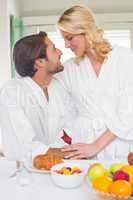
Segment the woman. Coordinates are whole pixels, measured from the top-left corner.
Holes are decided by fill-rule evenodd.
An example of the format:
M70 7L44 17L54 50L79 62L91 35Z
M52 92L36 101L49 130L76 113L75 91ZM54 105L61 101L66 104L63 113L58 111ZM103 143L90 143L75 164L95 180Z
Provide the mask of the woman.
M70 48L75 54L75 58L70 59L64 64L65 70L59 74L59 78L64 85L70 95L71 99L75 102L77 113L76 123L73 125L73 129L66 131L70 134L75 134L73 137L73 145L64 147L63 151L67 151L74 150L74 152L69 154L67 158L75 159L90 158L96 156L100 159L106 158L111 159L117 158L120 159L126 158L128 152L133 150L133 74L133 52L129 49L116 46L112 47L110 43L103 38L103 30L97 27L95 20L91 12L88 8L81 6L74 6L64 12L58 21L58 27L64 39L66 48Z

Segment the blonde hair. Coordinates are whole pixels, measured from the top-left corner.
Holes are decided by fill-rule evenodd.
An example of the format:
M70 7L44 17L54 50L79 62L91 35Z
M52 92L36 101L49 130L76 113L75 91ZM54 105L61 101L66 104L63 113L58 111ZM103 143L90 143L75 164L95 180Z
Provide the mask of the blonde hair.
M77 5L70 8L65 11L64 12L59 19L57 25L60 30L73 34L85 34L86 39L88 43L89 48L93 49L96 52L97 58L99 62L103 62L106 57L111 50L112 49L110 44L107 40L103 38L103 34L104 32L100 27L99 29L96 25L95 19L91 11L86 7ZM79 62L84 56L84 55L81 57L76 57L76 61Z

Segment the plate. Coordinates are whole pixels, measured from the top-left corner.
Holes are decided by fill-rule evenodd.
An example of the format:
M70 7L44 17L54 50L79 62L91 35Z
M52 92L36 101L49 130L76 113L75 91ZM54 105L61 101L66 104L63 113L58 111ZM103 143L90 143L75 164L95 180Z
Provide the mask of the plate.
M34 167L33 165L26 162L24 164L27 170L31 172L38 173L47 174L51 173L50 170L40 170Z

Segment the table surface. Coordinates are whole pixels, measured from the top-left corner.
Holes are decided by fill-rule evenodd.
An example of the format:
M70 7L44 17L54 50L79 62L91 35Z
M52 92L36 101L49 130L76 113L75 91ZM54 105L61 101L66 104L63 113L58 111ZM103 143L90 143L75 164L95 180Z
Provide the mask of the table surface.
M26 186L20 186L17 182L16 177L10 178L9 177L15 170L15 162L8 161L5 159L0 159L0 188L1 188L0 192L0 196L2 200L11 200L9 199L18 200L95 200L96 198L91 189L89 185L86 180L80 187L79 187L72 189L63 189L55 185L52 180L50 174L34 173L31 174L32 182ZM89 165L88 161L81 161L79 162L83 162L89 166Z

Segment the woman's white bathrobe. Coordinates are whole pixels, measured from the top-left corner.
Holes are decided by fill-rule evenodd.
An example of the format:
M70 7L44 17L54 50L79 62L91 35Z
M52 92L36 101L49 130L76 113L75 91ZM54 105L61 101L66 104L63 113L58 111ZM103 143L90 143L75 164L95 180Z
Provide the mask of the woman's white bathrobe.
M62 133L62 129L66 126L66 122L71 121L72 113L69 119L69 114L70 104L65 91L57 79L53 79L48 88L49 100L48 103L42 89L30 78L26 77L8 81L0 91L0 126L2 130L2 141L5 155L10 159L20 159L20 157L28 151L32 151L33 154L44 153L49 146L59 146L63 144L62 140L60 138ZM66 106L69 104L69 107Z
M101 152L98 154L98 158L106 158L110 159L119 158L123 158L127 155L129 151L133 151L133 51L122 47L114 46L113 50L110 53L107 60L103 65L100 72L99 76L97 77L90 62L88 57L86 57L81 61L79 65L75 64L73 58L68 61L64 64L64 71L56 75L64 86L75 103L78 114L74 124L71 129L67 130L69 134L71 134L73 138L73 143L78 142L85 142L91 143L98 137L107 129L108 129L116 135L117 135L117 139L116 139Z

